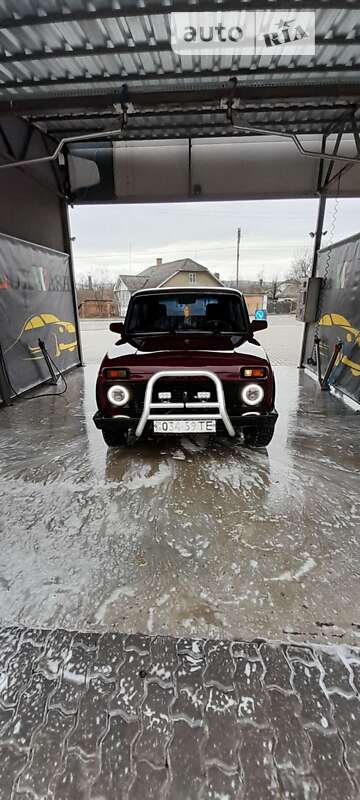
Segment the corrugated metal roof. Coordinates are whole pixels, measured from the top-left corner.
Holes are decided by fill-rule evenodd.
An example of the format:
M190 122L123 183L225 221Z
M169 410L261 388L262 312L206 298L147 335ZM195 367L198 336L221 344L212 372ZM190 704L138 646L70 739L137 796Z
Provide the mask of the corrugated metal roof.
M164 2L123 0L94 0L86 4L81 0L67 0L61 7L56 0L0 0L0 112L15 111L42 123L48 131L57 136L119 127L121 95L123 83L128 87L128 116L125 135L131 139L234 135L226 113L226 104L230 95L234 108L238 107L250 125L291 130L300 133L323 132L329 126L334 126L345 111L356 114L360 91L360 52L359 9L349 0L339 9L332 0L324 0L316 13L316 52L315 57L277 55L251 56L247 55L179 56L172 51L170 37L170 12L176 10L210 10L215 4L206 1L168 0ZM215 8L226 10L245 8L249 10L261 8L264 15L275 3L264 0L222 1ZM306 3L293 0L291 7L302 11ZM277 0L276 8L289 6L284 0ZM231 78L236 78L236 86L228 83Z

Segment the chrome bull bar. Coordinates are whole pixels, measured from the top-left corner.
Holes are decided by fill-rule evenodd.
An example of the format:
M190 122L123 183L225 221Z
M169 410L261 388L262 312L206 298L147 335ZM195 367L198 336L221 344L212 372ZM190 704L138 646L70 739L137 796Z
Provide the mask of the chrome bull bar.
M227 412L224 393L222 384L218 376L212 372L204 370L165 370L154 374L148 381L145 394L143 412L136 429L135 436L140 438L148 421L179 420L184 420L189 419L189 416L181 413L174 413L163 415L159 414L155 409L182 409L186 408L194 410L194 419L203 420L217 419L222 421L229 435L233 438L236 434ZM212 381L215 386L216 392L216 401L209 402L203 401L187 403L157 402L153 402L152 396L154 387L158 380L165 378L174 378L193 377L207 378ZM204 409L215 409L210 413L203 413Z

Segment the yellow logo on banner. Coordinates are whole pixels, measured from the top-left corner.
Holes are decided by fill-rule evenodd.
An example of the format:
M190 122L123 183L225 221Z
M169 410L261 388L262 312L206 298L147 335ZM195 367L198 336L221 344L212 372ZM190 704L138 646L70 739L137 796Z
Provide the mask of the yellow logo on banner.
M320 325L325 326L339 326L345 333L346 342L355 344L360 348L360 332L357 328L353 327L347 319L341 315L336 313L327 313L322 316L320 320ZM337 365L341 363L350 369L352 373L355 377L360 377L360 361L358 362L352 360L346 355L340 352L336 363Z
M68 351L73 352L77 345L77 339L73 337L76 332L75 326L72 322L59 320L55 315L48 313L42 313L28 318L25 322L19 335L6 352L12 349L18 342L22 342L29 353L29 358L34 359L40 359L44 357L38 343L38 339L46 337L45 343L49 349L52 344L50 355L53 357L59 357L63 351Z

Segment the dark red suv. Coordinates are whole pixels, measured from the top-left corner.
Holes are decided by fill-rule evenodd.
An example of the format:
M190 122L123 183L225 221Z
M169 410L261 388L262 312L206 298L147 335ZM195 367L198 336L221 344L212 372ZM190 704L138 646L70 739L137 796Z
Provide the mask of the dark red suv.
M268 327L265 321L250 321L243 295L236 290L223 288L171 289L139 290L131 298L124 323L112 323L109 328L122 336L101 362L96 389L98 411L94 417L95 426L101 430L107 446L118 446L147 434L226 433L232 438L242 431L246 444L253 447L264 447L271 441L278 416L274 406L275 392L274 376L266 354L254 337L255 332Z

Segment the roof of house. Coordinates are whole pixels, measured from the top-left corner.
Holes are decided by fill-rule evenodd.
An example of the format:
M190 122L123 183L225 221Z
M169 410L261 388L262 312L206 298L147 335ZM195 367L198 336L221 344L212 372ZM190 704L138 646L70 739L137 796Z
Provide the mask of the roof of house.
M290 279L282 282L278 285L277 289L277 293L278 297L297 297L299 291L300 285L300 281L294 279Z
M130 292L134 292L140 289L145 287L146 283L146 279L138 275L133 275L121 274L119 277L126 286ZM115 288L119 288L117 284Z
M271 284L264 282L261 286L257 280L238 280L238 287L236 280L228 280L226 279L222 281L223 285L232 288L237 288L243 293L248 294L266 294L269 290Z
M151 266L146 269L136 276L120 274L120 278L126 285L131 293L139 289L146 288L155 288L160 286L173 275L181 271L190 272L209 272L215 280L219 280L207 268L190 258L181 259ZM220 286L222 281L218 281Z
M219 285L219 287L203 287L191 286L177 287L181 293L190 294L188 295L205 294L222 293L224 294L229 293L233 294L236 293L241 295L243 294L239 290ZM135 295L158 294L174 294L174 287L170 286L163 286L161 287L153 287L149 288L147 287L137 291Z
M146 288L158 287L173 275L180 271L191 272L210 272L207 268L190 258L185 258L152 266L146 269L140 274L146 278Z

